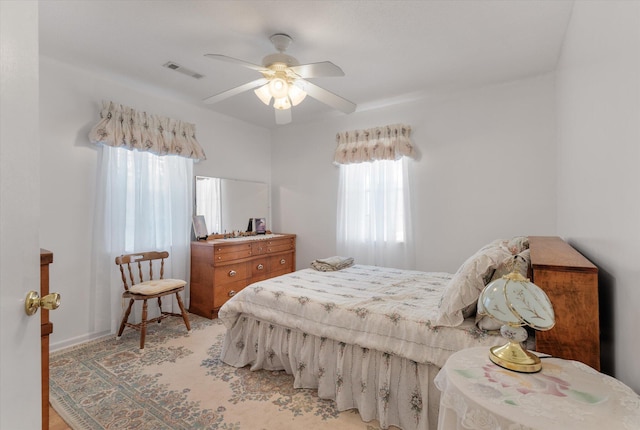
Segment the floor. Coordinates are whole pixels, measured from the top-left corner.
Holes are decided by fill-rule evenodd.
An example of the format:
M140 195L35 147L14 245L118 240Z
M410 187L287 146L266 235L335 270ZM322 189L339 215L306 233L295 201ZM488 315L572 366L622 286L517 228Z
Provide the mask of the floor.
M49 407L49 430L72 430L62 418L58 414L50 405Z

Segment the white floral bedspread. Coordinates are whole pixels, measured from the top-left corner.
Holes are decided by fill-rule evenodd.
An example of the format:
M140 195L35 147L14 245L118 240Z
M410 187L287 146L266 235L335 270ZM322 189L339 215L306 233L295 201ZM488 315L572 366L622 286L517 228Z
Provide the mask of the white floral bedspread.
M397 355L421 363L432 363L440 367L453 352L467 347L500 345L505 342L501 336L478 329L472 318L464 321L459 327L434 327L432 322L436 317L442 290L453 275L447 273L411 271L360 265L356 265L349 268L333 272L321 272L310 268L255 283L245 288L225 304L219 311L219 317L228 329L239 321L240 314L246 313L260 320L291 328L306 333Z

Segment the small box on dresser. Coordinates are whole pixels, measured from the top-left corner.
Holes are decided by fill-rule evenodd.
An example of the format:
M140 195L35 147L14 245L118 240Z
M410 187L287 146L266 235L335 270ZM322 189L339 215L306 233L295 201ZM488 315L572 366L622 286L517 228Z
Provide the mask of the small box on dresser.
M220 307L228 300L249 284L291 272L295 270L295 242L296 236L292 234L276 234L263 237L253 236L243 239L218 239L210 241L191 242L190 312L208 318L216 318Z

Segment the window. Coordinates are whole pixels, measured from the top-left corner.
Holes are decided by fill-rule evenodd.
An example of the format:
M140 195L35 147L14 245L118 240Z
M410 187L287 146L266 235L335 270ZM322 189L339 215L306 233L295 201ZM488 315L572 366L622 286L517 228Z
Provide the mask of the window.
M412 268L414 260L410 216L410 197L408 175L408 159L404 157L399 160L379 160L368 162L340 165L340 176L338 198L337 237L338 253L345 256L353 256L357 263L403 268Z
M115 257L123 254L155 250L169 251L170 256L164 267L164 276L187 280L189 272L189 249L192 206L192 174L194 161L207 158L196 138L194 124L137 110L111 101L103 101L99 120L89 132L89 140L97 145L98 161L93 232L90 293L92 324L91 331L98 332L110 329L114 333L119 324L123 303L121 277L115 265ZM178 306L174 302L164 310L178 312Z
M164 266L165 277L187 279L189 264L189 248L191 225L193 159L172 155L159 156L152 153L100 145L99 150L100 154L96 201L93 249L94 294L103 305L92 311L97 330L110 329L115 332L122 312L120 296L122 292L120 274L114 262L115 257L122 254L154 250L168 250L171 256ZM163 301L164 310L172 311L177 304ZM148 309L153 314L158 310Z

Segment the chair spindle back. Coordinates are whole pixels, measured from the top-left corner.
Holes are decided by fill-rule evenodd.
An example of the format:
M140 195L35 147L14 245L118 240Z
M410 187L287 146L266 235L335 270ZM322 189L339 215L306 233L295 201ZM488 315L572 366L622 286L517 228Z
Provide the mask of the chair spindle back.
M156 250L151 252L147 252L123 255L116 257L115 262L119 266L125 290L128 291L129 287L127 280L127 274L132 285L154 279L153 263L159 261L160 266L159 271L159 279L164 279L164 261L169 255L167 251L157 252ZM146 280L143 274L143 262L148 262L149 272L149 276ZM137 264L137 269L139 281L137 283L135 278L136 266ZM125 265L128 273L125 275Z

